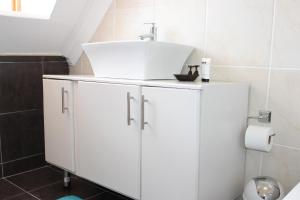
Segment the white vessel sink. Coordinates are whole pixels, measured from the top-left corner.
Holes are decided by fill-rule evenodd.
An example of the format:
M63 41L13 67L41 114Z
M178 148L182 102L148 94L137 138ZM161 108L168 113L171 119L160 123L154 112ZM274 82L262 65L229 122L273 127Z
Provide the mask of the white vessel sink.
M90 61L93 70L96 77L118 78L147 80L150 79L174 79L173 74L180 73L185 62L193 50L193 47L171 43L152 41L122 41L118 42L112 42L88 43L82 45Z

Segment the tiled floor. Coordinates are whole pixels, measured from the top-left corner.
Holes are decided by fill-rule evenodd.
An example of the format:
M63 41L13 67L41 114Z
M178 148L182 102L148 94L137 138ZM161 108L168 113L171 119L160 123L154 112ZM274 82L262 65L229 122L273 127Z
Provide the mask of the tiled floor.
M131 199L122 196L99 186L77 177L72 177L71 185L72 186L68 189L63 188L63 172L55 167L48 166L32 171L13 176L6 178L0 180L0 200L55 200L61 197L68 195L76 195L84 199L89 200L129 200Z

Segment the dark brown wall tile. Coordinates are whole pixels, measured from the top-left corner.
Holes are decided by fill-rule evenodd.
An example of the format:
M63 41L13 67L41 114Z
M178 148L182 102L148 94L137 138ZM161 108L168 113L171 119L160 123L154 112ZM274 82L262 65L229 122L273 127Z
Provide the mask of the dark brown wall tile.
M44 62L43 67L43 74L47 74L64 75L68 75L69 73L69 67L67 62Z
M0 164L0 179L3 177L2 172L2 164Z
M43 114L42 74L69 74L69 67L66 58L62 56L0 56L0 138L2 145L0 149L0 156L2 154L4 176L7 176L33 169L44 165L45 163L43 154L44 150ZM1 162L0 164L0 179L2 176ZM40 156L27 157L38 154Z
M42 63L0 63L0 113L3 113L19 111L33 109L42 109Z
M48 61L59 61L66 62L67 60L65 57L61 56L45 56L43 60L43 61L47 62Z
M42 62L44 58L44 56L0 56L0 62Z
M12 55L10 56L0 56L0 62L35 62L52 61L67 61L65 57L63 56L16 56Z

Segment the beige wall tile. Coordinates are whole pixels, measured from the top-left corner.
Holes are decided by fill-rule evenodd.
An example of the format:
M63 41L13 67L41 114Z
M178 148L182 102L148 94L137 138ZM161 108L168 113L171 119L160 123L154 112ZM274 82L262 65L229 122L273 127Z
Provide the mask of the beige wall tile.
M259 112L258 111L265 108L265 104L267 92L268 74L268 70L263 68L245 68L223 67L213 67L212 72L212 79L218 81L223 81L244 82L249 83L251 87L250 90L249 108L249 112L251 115L255 115Z
M183 44L190 45L196 48L195 52L188 62L189 63L197 64L201 63L202 51L202 47L204 43L205 17L205 0L187 0L183 1L177 0L172 1L168 0L155 0L155 21L158 27L158 40L162 41L179 43Z
M221 0L208 0L207 21L207 56L213 58L213 63L218 65L257 66L267 66L269 61L272 28L273 6L273 0L263 0L265 1L257 0L246 1L236 0L229 0L225 1Z
M272 126L277 135L274 142L284 145L296 147L300 148L300 86L300 70L273 70L271 76L270 99L269 106L273 113Z
M81 75L81 58L80 58L75 65L69 67L70 71L70 73L69 71L70 75Z
M81 63L82 67L81 68L82 70L82 74L85 75L94 75L91 65L88 58L85 53L84 53L81 58Z
M281 182L286 192L290 191L300 180L300 151L281 147L277 146L273 146L273 148L271 152L267 154L264 154L264 156L262 174L266 176L270 176L276 179L280 182Z
M144 23L148 22L152 22L154 21L153 12L154 8L152 7L140 7L138 8L125 9L117 10L116 13L116 25L115 29L116 33L116 37L115 40L139 40L138 36L144 33Z
M247 150L246 156L246 160L245 167L246 167L245 172L245 184L246 184L253 178L261 175L260 169L261 163L263 156L264 153L256 151L251 150Z
M278 0L275 28L274 44L273 65L277 67L300 67L300 58L299 54L300 50L300 14L299 10L300 6L300 1L296 0Z
M115 37L115 17L115 13L111 11L112 12L109 12L105 15L103 20L102 21L102 22L97 29L97 30L92 39L91 42L111 41L113 41Z
M88 59L85 53L83 53L80 58L78 62L74 66L70 66L70 74L73 75L92 75L94 74Z

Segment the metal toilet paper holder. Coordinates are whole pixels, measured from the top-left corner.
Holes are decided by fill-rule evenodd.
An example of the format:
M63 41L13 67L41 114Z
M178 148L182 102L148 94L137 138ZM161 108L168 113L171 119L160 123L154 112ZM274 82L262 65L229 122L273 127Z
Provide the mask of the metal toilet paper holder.
M273 112L265 110L261 110L260 109L259 114L258 116L248 116L248 119L256 119L259 121L257 122L266 123L271 123L272 113Z

